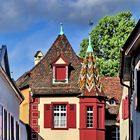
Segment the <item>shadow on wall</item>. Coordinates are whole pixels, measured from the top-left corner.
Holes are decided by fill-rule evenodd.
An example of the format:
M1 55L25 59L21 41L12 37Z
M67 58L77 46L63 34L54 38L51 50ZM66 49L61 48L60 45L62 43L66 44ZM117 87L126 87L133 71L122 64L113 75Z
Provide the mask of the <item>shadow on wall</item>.
M28 140L46 140L43 138L36 132L27 124L26 125L27 133L28 137Z

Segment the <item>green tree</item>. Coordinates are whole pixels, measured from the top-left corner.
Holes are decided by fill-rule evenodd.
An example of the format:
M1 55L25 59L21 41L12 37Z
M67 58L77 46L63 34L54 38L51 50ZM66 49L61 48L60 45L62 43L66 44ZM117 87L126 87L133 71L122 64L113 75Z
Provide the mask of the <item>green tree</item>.
M132 13L130 12L121 12L116 15L112 16L106 16L104 17L100 20L99 21L95 28L93 28L90 34L91 36L91 41L93 48L97 61L97 65L99 66L100 70L100 75L103 76L115 76L118 74L120 58L120 49L124 44L128 37L130 33L133 29L135 26L135 19L132 19ZM80 52L79 56L83 58L85 55L86 50L88 45L88 39L86 38L85 40L84 38L80 45Z

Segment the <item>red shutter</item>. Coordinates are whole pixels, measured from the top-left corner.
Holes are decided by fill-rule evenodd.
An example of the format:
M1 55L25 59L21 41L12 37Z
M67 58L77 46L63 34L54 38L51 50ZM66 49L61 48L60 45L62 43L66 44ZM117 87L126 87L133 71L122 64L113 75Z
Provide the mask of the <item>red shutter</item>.
M68 120L68 125L67 123L69 129L70 128L76 128L76 104L68 104L68 115L67 120L68 118L67 122Z
M60 66L62 67L56 67L56 74L55 72L56 78L55 76L56 80L65 80L66 78L66 67L64 66Z
M125 107L125 100L123 98L122 103L122 119L126 118L125 117L124 115L125 113L125 109L124 111Z
M52 110L51 109L51 105L49 104L44 104L44 128L51 128L52 126L52 115L51 114Z
M125 119L128 119L129 115L129 100L127 96L125 99Z
M103 110L103 107L99 106L97 108L97 120L98 118L97 127L99 128L103 128L103 120L104 122L103 117L103 112L102 114Z

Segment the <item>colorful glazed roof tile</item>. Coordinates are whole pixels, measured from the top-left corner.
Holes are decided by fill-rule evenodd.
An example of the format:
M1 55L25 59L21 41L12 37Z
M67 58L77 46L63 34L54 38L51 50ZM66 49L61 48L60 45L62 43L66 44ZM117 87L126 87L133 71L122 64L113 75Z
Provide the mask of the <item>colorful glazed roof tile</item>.
M98 74L98 70L96 64L96 60L94 56L93 50L91 45L90 36L89 34L89 43L86 53L86 55L83 62L80 74L79 83L80 90L81 88L83 92L84 97L85 96L104 96L104 94L102 88L102 84L100 82Z

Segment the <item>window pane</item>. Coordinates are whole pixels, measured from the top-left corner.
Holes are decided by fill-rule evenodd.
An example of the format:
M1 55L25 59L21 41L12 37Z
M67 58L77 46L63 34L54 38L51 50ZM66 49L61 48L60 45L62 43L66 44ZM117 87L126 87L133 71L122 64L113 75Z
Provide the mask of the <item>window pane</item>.
M112 140L119 140L119 127L117 126L112 126Z
M14 130L13 132L14 128L14 119L11 115L11 139L14 140Z
M92 106L88 106L87 109L87 113L86 126L88 128L92 128L93 126L93 107Z
M3 108L0 104L0 139L2 139L3 127Z
M66 128L66 105L54 105L54 128Z
M7 112L4 108L4 139L7 140Z

